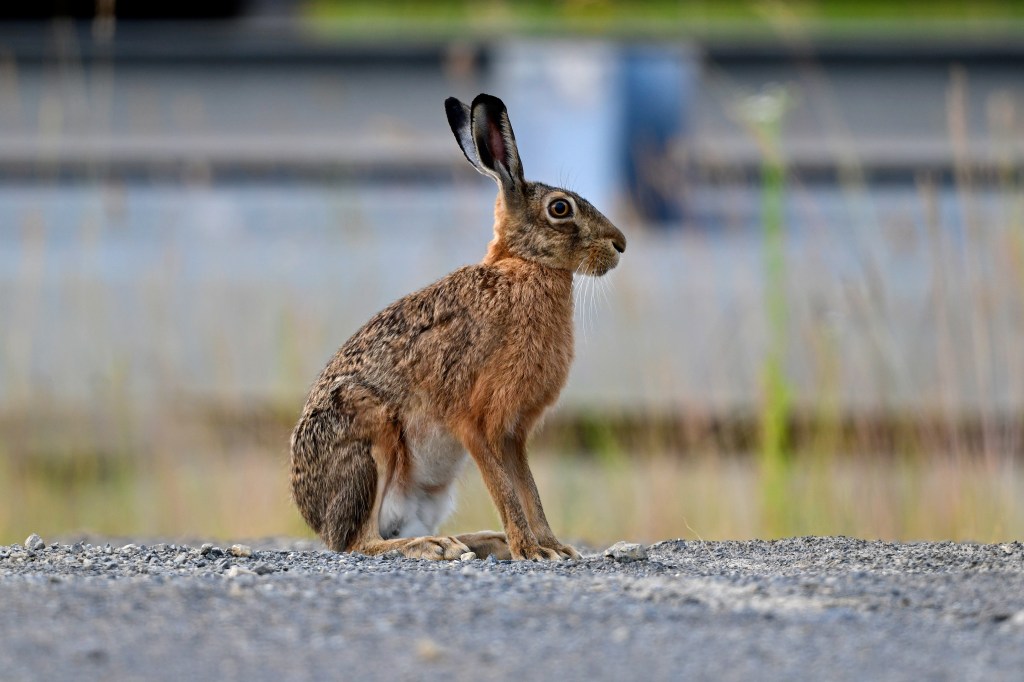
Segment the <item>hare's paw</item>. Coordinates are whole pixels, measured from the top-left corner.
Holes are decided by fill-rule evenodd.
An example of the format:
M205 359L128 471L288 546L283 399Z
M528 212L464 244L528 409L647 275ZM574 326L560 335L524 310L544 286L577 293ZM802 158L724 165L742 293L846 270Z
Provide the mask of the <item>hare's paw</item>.
M455 538L464 544L481 559L492 556L499 560L508 560L512 557L505 534L492 531L481 531L479 532L459 535Z
M538 538L538 543L541 547L552 550L558 554L558 558L566 560L576 560L581 558L580 554L576 549L569 545L560 542L552 535L542 536Z
M471 549L454 537L438 536L413 538L406 542L399 550L405 557L410 558L434 560L457 560Z
M556 561L562 558L557 551L538 545L529 545L519 548L511 548L511 554L512 558L518 560L547 561Z
M556 542L545 547L558 553L559 558L566 560L577 560L581 558L580 554L576 549L569 545Z

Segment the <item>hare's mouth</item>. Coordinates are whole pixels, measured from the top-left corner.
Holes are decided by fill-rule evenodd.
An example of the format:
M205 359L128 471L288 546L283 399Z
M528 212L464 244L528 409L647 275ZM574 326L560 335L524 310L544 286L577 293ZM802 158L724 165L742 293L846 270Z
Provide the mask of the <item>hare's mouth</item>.
M599 257L592 257L584 261L578 271L581 274L596 277L603 276L616 267L619 259L617 254L609 256L603 255Z

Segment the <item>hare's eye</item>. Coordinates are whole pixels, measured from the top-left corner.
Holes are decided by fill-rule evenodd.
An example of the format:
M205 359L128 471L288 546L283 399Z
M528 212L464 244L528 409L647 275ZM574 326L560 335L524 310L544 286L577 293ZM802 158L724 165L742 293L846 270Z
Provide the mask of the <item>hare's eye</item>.
M563 199L557 199L548 204L548 212L551 217L555 219L564 219L570 217L572 213L572 207L570 203Z

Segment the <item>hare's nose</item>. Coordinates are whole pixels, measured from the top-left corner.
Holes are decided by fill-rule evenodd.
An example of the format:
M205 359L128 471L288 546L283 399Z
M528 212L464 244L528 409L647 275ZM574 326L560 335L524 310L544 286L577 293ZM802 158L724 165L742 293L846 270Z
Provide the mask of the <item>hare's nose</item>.
M621 235L617 235L611 240L615 249L620 253L624 253L626 246L625 238Z

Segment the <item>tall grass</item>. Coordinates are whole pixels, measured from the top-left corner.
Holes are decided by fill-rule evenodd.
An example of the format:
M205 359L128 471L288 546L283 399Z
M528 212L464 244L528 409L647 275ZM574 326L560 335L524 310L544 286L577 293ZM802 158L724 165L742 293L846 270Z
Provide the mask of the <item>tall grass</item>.
M791 476L792 459L787 438L791 407L791 391L787 377L787 357L790 346L786 266L786 239L783 209L785 186L785 166L781 149L782 130L786 109L789 104L787 91L777 87L749 98L742 103L740 114L759 144L764 159L761 179L764 256L764 305L767 321L767 346L761 369L760 446L758 453L762 484L761 497L765 529L774 534L785 528L788 506L786 483Z
M598 547L623 538L649 542L672 538L734 539L833 534L870 538L996 542L1024 537L1024 465L1008 460L994 469L981 460L934 456L925 467L902 458L837 459L824 471L794 465L776 483L788 506L781 525L767 526L762 504L764 470L754 458L724 455L686 458L630 454L627 465L606 463L589 456L539 451L531 462L551 523L560 536ZM311 535L288 498L286 463L279 453L253 449L230 454L224 452L158 453L144 457L76 454L72 459L19 461L0 459L0 543L20 542L32 531L49 538L89 534L124 536L228 539ZM458 509L441 531L454 533L501 526L477 471L470 464L457 487Z

